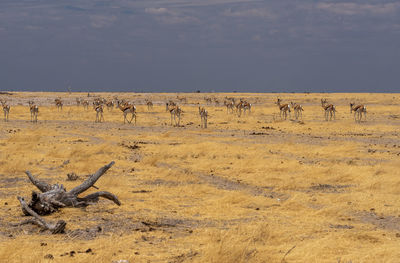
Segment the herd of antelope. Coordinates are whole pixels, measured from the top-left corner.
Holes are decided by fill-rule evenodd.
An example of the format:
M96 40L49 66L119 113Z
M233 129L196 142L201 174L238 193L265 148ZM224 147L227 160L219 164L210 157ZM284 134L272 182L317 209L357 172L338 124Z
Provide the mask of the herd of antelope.
M136 126L137 118L137 110L135 105L123 99L121 101L116 97L110 101L104 98L95 98L92 102L93 108L96 113L95 122L104 122L103 112L105 107L110 111L115 107L123 112L124 123L132 123L133 119ZM224 104L228 114L236 113L238 117L251 113L252 104L242 98L237 101L232 97L225 97ZM290 117L292 110L296 120L301 119L304 109L302 105L293 102L287 103L283 103L279 97L275 103L279 108L279 115L281 119L287 119L288 113ZM183 111L181 107L172 99L165 103L166 111L170 113L171 121L171 125L180 126L181 118ZM321 104L324 114L325 121L330 121L336 118L336 107L325 99L321 99ZM366 119L366 106L362 104L356 105L353 101L350 104L350 113L354 113L354 121L361 122L364 116L364 122ZM39 107L32 101L28 101L31 117L31 122L37 122L39 110ZM201 128L207 128L208 111L203 107L198 106L199 114L201 121ZM4 121L8 121L11 106L4 100L0 100L4 114ZM82 105L84 109L88 110L90 102L80 98L76 98L76 104L78 107ZM58 111L62 111L63 107L63 100L59 97L53 101ZM204 97L205 104L215 103L218 107L219 101L215 98ZM144 100L149 112L153 109L153 104L149 99ZM182 103L187 103L187 98L178 96L177 99Z
M295 115L295 119L297 120L302 117L302 113L304 110L302 105L292 102L290 104L281 104L282 100L278 98L276 103L280 110L280 117L286 119L287 117L287 113L291 114L291 109L293 109ZM357 104L357 106L354 102L350 102L350 113L354 112L354 119L357 123L362 121L362 116L364 116L364 121L366 121L366 116L367 110L365 105L361 104ZM324 117L326 121L329 121L336 118L336 106L330 103L325 99L321 99L321 105L323 109L324 113Z

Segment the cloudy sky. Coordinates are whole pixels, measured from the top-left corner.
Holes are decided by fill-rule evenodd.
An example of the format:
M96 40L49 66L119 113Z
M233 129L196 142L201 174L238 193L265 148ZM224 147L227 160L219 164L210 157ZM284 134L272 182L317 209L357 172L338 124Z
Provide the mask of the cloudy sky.
M65 91L69 85L73 91L124 91L173 92L194 91L305 92L400 92L400 1L378 0L331 1L325 0L138 0L0 0L0 90L42 90Z

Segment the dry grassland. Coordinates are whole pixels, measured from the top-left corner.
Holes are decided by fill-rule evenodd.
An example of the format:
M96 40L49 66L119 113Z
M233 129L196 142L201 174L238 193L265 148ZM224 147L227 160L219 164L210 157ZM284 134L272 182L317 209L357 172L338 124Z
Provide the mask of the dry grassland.
M137 102L138 112L138 125L124 124L121 110L104 111L105 123L94 123L95 113L91 106L88 111L75 105L75 98L87 94L31 93L15 93L11 96L2 95L11 105L9 122L0 121L0 262L110 262L124 259L133 262L399 262L400 254L400 115L400 94L110 94L95 94L108 98L115 96ZM69 190L112 159L117 163L95 184L99 188L116 194L122 202L120 208L107 199L86 208L66 208L45 218L51 221L63 219L67 222L66 233L57 235L41 232L36 225L13 226L24 219L17 196L29 198L34 187L23 172L28 169L39 178L51 183L63 183ZM222 103L225 96L242 97L253 103L252 115L239 117L234 114L227 114L224 106L206 105L203 96L216 96ZM279 111L274 102L278 96L285 102L296 101L304 106L303 122L279 119ZM177 95L187 97L187 104L181 104L183 110L182 127L171 127L169 114L164 110L167 99L176 99ZM367 121L355 124L348 105L352 100L368 105ZM325 122L320 100L324 97L337 106L336 121ZM201 129L197 103L204 104L209 113L209 128ZM40 106L37 124L31 123L27 102L31 98ZM58 111L52 103L59 95L65 100L64 110ZM66 175L72 171L81 177L78 181L68 182ZM143 102L147 98L153 101L155 107L149 112Z

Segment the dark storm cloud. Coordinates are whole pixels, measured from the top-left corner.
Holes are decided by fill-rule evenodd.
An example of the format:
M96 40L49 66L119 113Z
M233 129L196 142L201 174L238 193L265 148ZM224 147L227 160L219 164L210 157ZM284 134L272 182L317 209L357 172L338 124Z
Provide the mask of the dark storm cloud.
M128 0L103 1L83 0L40 0L36 1L4 0L0 2L0 84L2 90L49 90L64 91L69 84L75 91L98 90L139 91L275 91L372 91L398 91L400 56L400 3L396 1L293 1L285 0L257 1L221 0L217 1L195 0L132 1Z

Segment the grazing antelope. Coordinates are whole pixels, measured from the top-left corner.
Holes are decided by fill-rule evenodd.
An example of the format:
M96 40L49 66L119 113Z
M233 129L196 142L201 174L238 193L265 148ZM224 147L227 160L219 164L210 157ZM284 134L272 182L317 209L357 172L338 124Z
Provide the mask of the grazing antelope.
M95 122L100 122L104 121L103 112L103 104L99 104L95 106L94 109L96 112L96 118Z
M6 101L1 100L2 105L4 114L4 121L7 122L8 122L8 118L10 110L10 107L7 103L6 105Z
M37 105L32 102L34 101L30 101L29 103L30 107L31 118L31 122L36 122L37 124L37 120L39 109Z
M294 110L295 115L295 119L298 120L299 116L302 120L302 111L304 111L304 110L302 106L302 105L294 103L295 102L291 102L291 105Z
M201 128L207 128L207 120L208 114L207 110L203 107L199 107L199 114L201 118Z
M62 110L63 104L61 98L56 98L55 100L55 104L58 110Z
M175 106L171 108L169 108L169 109L171 116L171 126L173 125L172 123L172 119L174 119L175 125L175 126L179 126L180 124L181 115L182 111L180 107L176 105L177 106ZM178 121L175 119L178 118Z
M135 120L135 126L136 124L136 117L137 119L136 111L136 107L127 103L126 103L123 105L121 104L120 103L118 108L123 112L124 120L124 125L126 122L131 123L134 117ZM133 114L132 115L130 120L127 119L127 114L129 113Z
M366 106L361 104L362 105L355 105L355 103L350 103L350 112L351 114L354 110L354 118L356 122L361 122L362 118L362 114L364 113L364 120L366 120L366 112L367 114Z
M324 110L325 120L328 121L328 117L330 117L329 120L333 120L332 119L333 116L335 120L336 107L332 104L328 104L326 99L321 99L321 105Z
M286 121L287 117L287 113L288 111L290 115L291 110L290 109L290 105L288 104L281 104L281 100L282 99L278 98L276 104L278 105L280 112L280 118L282 118L282 113Z
M76 98L76 103L77 107L79 107L81 103L81 99L80 98Z

